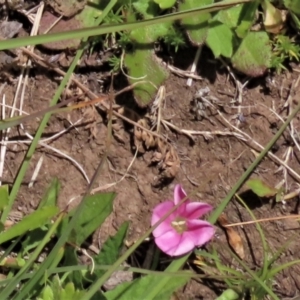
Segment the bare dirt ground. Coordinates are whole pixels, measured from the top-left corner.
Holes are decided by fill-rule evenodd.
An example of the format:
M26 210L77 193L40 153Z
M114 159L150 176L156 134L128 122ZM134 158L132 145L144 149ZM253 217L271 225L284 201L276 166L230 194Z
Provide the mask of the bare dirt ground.
M218 62L212 60L212 55L204 53L199 64L199 73L204 80L193 82L192 87L186 87L186 80L172 74L165 84L166 96L162 117L180 129L196 131L192 139L185 134L172 130L163 129L163 134L170 140L180 159L180 170L173 181L154 187L159 172L157 166L150 163L153 150L140 154L134 159L135 152L132 141L134 128L121 122L110 148L108 160L98 179L95 188L105 191L108 184L119 181L125 173L125 178L119 183L108 189L117 193L114 205L114 211L99 232L94 235L93 243L98 248L108 236L114 234L119 226L125 221L130 220L128 242L134 242L150 225L151 212L154 206L172 196L174 184L181 183L187 192L198 190L195 200L208 202L216 207L254 159L260 149L251 141L243 141L233 134L237 133L224 119L263 146L270 140L282 123L270 109L274 109L282 118L286 117L289 107L285 107L287 99L292 107L297 100L299 72L295 68L281 75L270 75L264 78L250 80L240 95L240 110L238 109L236 84L228 74L228 70ZM72 205L76 205L87 186L87 181L74 163L51 150L39 147L33 156L14 208L26 214L35 209L49 184L55 176L59 179L62 185L59 202L62 209L73 199ZM97 111L93 111L92 135L90 129L86 128L92 108L52 115L43 139L62 131L79 120L80 122L48 144L70 156L80 164L90 179L105 151L107 130L106 122ZM30 83L25 96L24 111L28 113L46 108L57 87L58 77L45 69L33 68L30 74ZM287 220L262 223L270 249L274 252L280 248L284 242L296 234L295 241L279 259L279 264L300 258L296 242L299 238L299 225L297 221ZM12 185L28 147L23 141L28 139L21 128L11 130L3 177L3 181ZM272 187L284 180L288 193L298 188L299 178L292 177L286 168L278 169L281 165L266 157L251 177L262 179ZM254 196L243 197L258 219L263 218L287 215L298 212L298 197L288 200L285 204L259 200ZM253 271L262 265L262 245L254 225L247 225L237 229L243 240L246 255L244 260ZM300 288L300 268L295 266L277 276L273 288L279 297L294 297ZM273 154L284 161L298 174L300 173L299 150L290 138L290 134L288 130L272 150ZM213 299L221 292L211 285L192 280L177 297L181 299ZM213 109L205 108L206 116L202 119L196 116L192 105L195 93L206 88L210 91L207 97L212 101L218 100ZM234 200L226 209L227 218L231 222L247 221L252 219L245 209ZM174 60L177 67L188 69L194 55L194 49L186 49L178 53ZM213 242L229 265L233 262L223 250L223 245L228 243L224 233L219 227ZM16 83L12 82L3 87L1 98L5 94L7 104L12 103L12 98L16 89ZM38 161L43 156L42 167L32 188L28 186ZM24 124L25 130L33 136L39 122L37 118ZM88 78L91 72L77 70L76 75L79 80L89 86ZM115 101L132 103L132 94L128 93ZM293 123L296 140L300 124L298 116ZM293 150L286 159L284 155L289 148ZM117 76L115 86L123 84ZM11 75L15 79L18 74L14 71ZM138 109L139 114L147 111ZM131 168L126 170L133 160ZM4 78L2 84L8 80Z

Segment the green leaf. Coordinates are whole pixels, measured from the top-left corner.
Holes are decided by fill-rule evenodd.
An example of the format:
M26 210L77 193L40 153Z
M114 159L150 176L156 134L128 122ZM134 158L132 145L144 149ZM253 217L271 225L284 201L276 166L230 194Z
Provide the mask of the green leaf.
M74 243L79 246L103 223L107 216L112 212L113 202L115 195L114 193L103 193L101 194L97 194L88 196L82 209L78 220L77 221L76 225L73 229L69 241ZM70 216L74 213L75 209L70 212Z
M49 285L46 285L42 292L42 299L45 300L55 300L52 289Z
M89 0L87 5L85 5L84 9L79 13L75 15L75 20L79 21L80 25L85 28L86 27L95 26L97 18L99 18L101 16L103 7L100 6L100 5L102 1L96 0Z
M132 3L132 5L137 12L142 15L144 19L150 19L158 15L159 15L159 6L154 1L144 0L140 0Z
M159 87L168 77L169 73L167 71L160 63L157 59L152 50L137 50L132 53L126 53L124 60L124 63L128 71L130 85L131 84L138 82L142 80L147 82L137 85L134 90L134 96L137 102L141 106L145 106L149 104L153 99L157 91L155 86ZM151 85L150 80L152 83Z
M286 8L291 11L298 15L300 15L300 1L298 0L283 0L283 2Z
M187 30L187 34L191 42L195 45L201 45L204 43L207 36L208 28L208 22L211 18L211 14L209 13L204 13L188 18L183 19L181 22L182 27ZM198 0L186 0L179 4L179 10L180 12L186 10L192 9L197 7L201 7L210 4L214 3L213 2L212 0L202 0L200 6Z
M59 299L60 294L62 289L60 279L58 275L56 274L52 279L51 287L53 292L54 298L55 299Z
M210 24L210 25L207 36L206 43L210 48L214 54L216 58L222 55L228 58L232 56L233 48L233 33L230 28L226 25L216 21L215 21Z
M215 299L218 300L236 300L240 299L240 295L233 290L232 289L228 289L226 290L217 298Z
M72 266L77 265L79 264L79 260L77 254L76 249L73 248L75 247L67 246L66 246L64 258L63 266ZM77 288L83 288L83 276L82 272L78 271L73 271L68 275L68 279L75 284Z
M1 244L13 238L21 235L27 232L28 231L41 227L50 221L52 217L53 217L59 212L59 208L55 207L48 206L38 210L27 216L26 216L18 223L9 228L7 231L3 232L0 233L0 244Z
M45 287L42 292L42 299L45 300L57 300L55 299L64 300L73 300L80 299L84 295L85 291L76 290L73 282L69 282L63 287L60 279L57 275L55 276L54 277L53 282Z
M153 281L155 277L157 280L157 276L151 275L145 276L147 277L140 278L128 283L124 283L117 286L114 290L106 292L105 295L108 300L135 299L148 299L145 290ZM181 277L177 276L171 280L170 279L166 285L165 285L163 290L153 299L160 300L169 300L172 294L177 290L183 286L188 282L189 278L188 276Z
M38 245L43 239L48 229L45 225L44 228L38 228L27 233L25 238L26 239L22 240L22 249L24 254L28 254L30 250L31 250L37 247Z
M33 45L52 42L66 40L66 39L81 38L88 36L93 36L115 32L130 30L144 26L149 26L154 24L168 22L176 20L180 20L186 18L193 17L193 16L212 11L223 9L245 2L249 2L249 0L231 0L229 1L220 1L213 4L204 6L200 8L196 7L188 11L179 12L168 14L164 16L159 16L149 20L145 20L136 22L119 24L113 24L109 26L96 26L92 28L81 29L77 30L66 31L55 34L49 34L34 36L23 38L18 38L7 40L0 41L0 50L7 49L5 50L11 49L22 46ZM0 129L7 128L4 122L0 122ZM104 14L102 13L99 19ZM108 2L112 4L112 1Z
M165 292L172 283L175 279L169 276L160 277L151 275L147 275L146 278L148 278L149 282L148 286L146 286L144 291L144 295L147 295L147 300L157 299L157 296L160 295ZM189 256L189 254L188 254L181 257L173 259L172 262L166 269L167 272L172 272L180 270L186 262ZM185 277L187 283L188 279L188 275L187 277ZM177 278L176 276L176 280L177 282Z
M0 188L0 211L2 211L6 205L7 205L9 201L8 186L9 185L2 185Z
M260 197L271 197L277 194L279 190L275 188L269 186L261 180L259 179L251 179L246 182L246 183L249 188L257 195Z
M39 205L39 209L40 208L47 206L55 206L57 205L57 201L60 188L60 184L57 178L54 178L52 181L45 194Z
M175 5L176 1L177 0L154 0L154 2L158 4L161 9L167 9L171 8Z
M109 237L105 243L104 243L100 252L97 256L94 257L94 260L97 265L112 265L119 257L121 249L122 250L128 227L128 223L127 222L123 224L122 225L117 232L114 237ZM98 277L102 276L105 272L104 270L95 270L94 272L97 276Z
M249 76L253 77L257 77L263 75L270 66L271 58L271 47L269 38L267 32L249 32L247 36L244 38L239 47L232 57L232 63L235 68L241 72Z
M237 27L240 22L241 18L241 14L243 9L243 5L237 5L237 6L227 9L218 11L216 15L213 18L213 20L218 21L226 25L230 28L234 28Z
M73 283L72 282L68 282L70 283L67 283L64 289L62 290L60 298L62 300L72 300L76 299L74 298L76 291L75 293L75 288Z
M71 10L79 4L81 6L86 0L82 1L74 0L61 1L58 6L57 4L53 6L63 11L60 15L67 16L57 23L58 18L56 15L49 12L45 12L42 17L39 28L39 34L43 33L49 29L49 23L53 23L56 22L56 26L51 27L49 31L51 33L57 33L65 30L66 31L74 29L85 28L97 25L97 19L102 16L103 10L103 1L95 0L89 0L87 4L75 13L74 13L72 17L68 17L69 10ZM78 48L80 44L80 38L76 38L71 40L66 40L59 42L50 43L42 44L49 49L58 50L70 48ZM49 5L56 1L49 1ZM62 13L66 11L66 14Z
M251 28L255 20L257 10L260 3L261 2L257 0L247 3L243 4L239 19L239 24L236 30L236 33L238 37L243 38L247 35Z
M137 49L142 48L146 51L153 48L153 43L159 38L163 37L167 34L172 23L168 22L169 23L163 23L152 26L144 27L139 28L131 31L130 36L130 40L135 44L135 48Z

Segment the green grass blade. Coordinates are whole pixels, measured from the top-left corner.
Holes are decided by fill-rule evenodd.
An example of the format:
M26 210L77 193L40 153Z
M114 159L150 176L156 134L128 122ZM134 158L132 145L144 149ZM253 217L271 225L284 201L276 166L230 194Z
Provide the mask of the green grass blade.
M95 36L114 32L118 32L126 30L131 30L143 26L147 26L154 25L159 23L173 21L181 19L188 17L194 16L200 13L204 13L216 11L223 9L228 8L237 4L241 4L244 3L253 1L251 0L226 0L214 4L199 8L189 10L181 12L174 13L146 20L142 20L137 22L113 25L105 25L77 30L58 33L52 34L48 34L23 38L19 38L8 40L0 41L0 50L17 48L18 47L29 45L35 45L52 42L55 42L63 40L83 38L87 36Z
M5 288L0 294L0 299L9 299L10 294L15 290L20 281L23 274L28 271L38 257L45 246L51 239L53 235L61 221L63 214L60 214L60 215L55 222L48 231L47 233L41 242L32 254L26 263L19 272L15 275L10 283ZM26 299L26 294L21 290L17 295L15 299L18 300L22 299Z
M163 291L164 287L167 285L170 280L173 280L172 277L164 277L157 281L155 277L153 281L145 291L145 300L147 300L154 299L159 293ZM167 267L166 271L170 272L173 271L177 271L181 269L183 267L187 260L189 256L189 254L182 257L176 259Z
M294 260L296 261L292 261L276 267L271 270L270 271L267 277L267 279L271 279L272 278L278 273L285 269L290 267L296 264L300 264L300 260Z
M175 278L180 277L186 276L188 278L196 277L199 278L203 278L203 275L196 275L195 273L186 271L173 272L159 271L153 271L146 269L136 268L124 266L116 269L119 270L131 272L138 274L158 276L161 278L166 277L166 276ZM66 274L73 272L79 271L84 272L91 271L91 266L85 265L74 265L72 266L58 267L52 268L47 270L47 276L55 274L62 274L62 278ZM101 270L105 271L111 268L111 265L95 265L92 270ZM34 273L26 273L21 276L19 280L26 280L32 278L34 275ZM0 287L8 285L12 280L12 278L8 279L4 279L0 281Z
M252 278L256 281L258 285L264 289L268 294L270 296L275 300L280 300L274 293L265 283L263 279L257 276L257 274L250 269L240 258L231 251L230 251L232 256L238 261L238 262ZM255 296L256 295L250 295L254 297L250 299L256 299ZM260 297L259 299L261 299Z
M40 124L38 129L32 142L28 150L25 158L20 169L16 178L9 197L9 203L5 208L1 216L1 223L5 221L11 209L17 194L21 185L23 179L32 157L34 153L42 134L51 116L51 112L46 113ZM70 67L57 90L49 106L54 106L58 101L63 91L76 67L77 63L78 57L75 57Z
M40 266L33 276L30 281L25 284L22 290L24 294L28 294L31 290L38 282L46 272L49 267L54 260L57 254L61 248L67 240L71 231L74 227L77 219L80 214L80 208L84 205L85 201L83 199L69 223L66 227L63 233L50 253L47 258ZM28 151L24 161L21 167L14 185L11 192L10 197L10 201L6 209L1 216L1 220L5 220L11 208L20 186L23 178L27 169L31 158L35 150L39 140L46 125L52 113L47 113L44 117L40 125L33 141ZM52 106L56 104L58 100L76 67L78 61L82 55L84 50L83 46L77 53L71 65L61 83L52 100L50 104ZM117 0L112 0L103 11L101 17L102 21L108 13L113 7L116 4ZM87 38L85 38L83 42L84 44L86 42Z
M300 101L299 103L292 112L287 119L264 149L260 154L253 162L239 179L237 182L228 194L222 201L218 207L214 211L209 218L208 221L214 224L217 220L220 215L224 210L229 202L232 198L238 191L242 185L261 161L267 154L282 134L293 119L299 111L300 109Z
M239 179L232 189L219 205L208 219L213 225L217 220L220 215L224 210L229 202L232 198L237 192L245 181L250 175L256 167L280 137L291 121L296 115L300 109L300 101L297 106L292 112L284 124L283 124L275 135L260 154L249 167ZM159 286L163 289L163 282L165 283L168 279L164 277L164 281L160 279L154 280L153 285ZM177 261L175 260L170 264L170 268L175 271L176 269ZM186 261L190 255L187 255L182 258ZM148 298L149 300L154 298Z
M256 228L260 236L262 242L263 250L263 265L262 269L261 276L260 276L262 280L266 280L265 279L267 275L269 263L268 262L268 246L266 242L266 239L261 226L259 222L258 222L256 223L255 224ZM237 195L236 196L241 203L246 209L250 215L252 219L252 220L256 220L256 219L253 213L242 199Z
M49 206L35 211L31 214L26 216L19 222L13 225L13 226L6 230L0 233L0 244L1 244L21 235L25 234L28 231L33 230L42 226L49 220L53 217L58 214L59 210L57 207L53 206Z
M269 269L270 267L280 256L289 246L292 242L296 240L297 238L298 233L297 233L293 235L277 250L269 261L268 264Z

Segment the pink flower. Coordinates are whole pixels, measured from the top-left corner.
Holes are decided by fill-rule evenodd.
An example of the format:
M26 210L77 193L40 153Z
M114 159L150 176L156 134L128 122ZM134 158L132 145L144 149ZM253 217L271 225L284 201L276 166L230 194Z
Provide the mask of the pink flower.
M188 199L182 204L157 227L153 232L156 244L162 251L171 256L177 256L185 254L192 250L197 246L201 246L211 240L215 231L213 226L208 222L198 219L206 213L212 210L212 208L209 204L197 202L193 202ZM176 205L187 196L181 185L176 185L174 191L174 201L168 200L156 206L153 212L151 223L152 227L156 223L172 209Z

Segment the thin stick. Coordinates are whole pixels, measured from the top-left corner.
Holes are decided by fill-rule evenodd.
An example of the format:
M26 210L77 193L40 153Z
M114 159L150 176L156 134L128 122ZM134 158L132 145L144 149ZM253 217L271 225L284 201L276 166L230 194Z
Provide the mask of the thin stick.
M196 69L201 53L202 49L202 45L198 47L193 63L193 65L192 65L190 73L193 74L195 73ZM191 78L188 78L186 85L190 87L192 85L193 79L193 78L189 77Z
M221 117L229 126L233 128L238 132L244 136L247 140L248 141L242 140L245 142L253 149L256 151L258 151L256 147L257 147L261 150L263 150L265 148L257 142L251 137L243 131L242 131L230 123L223 115L219 110L218 113ZM282 165L289 171L291 176L300 183L300 176L290 167L283 161L271 152L269 151L267 154L267 156L277 163L277 164Z
M28 185L28 188L32 188L34 183L35 183L36 180L42 165L44 159L44 155L41 155L41 156L38 161L38 162L34 171L31 179Z
M198 80L202 80L204 79L200 76L195 74L190 71L185 71L168 64L165 64L168 69L175 74L181 77L193 78L193 79Z
M254 224L269 221L273 221L285 219L292 219L299 218L300 220L300 215L288 215L290 216L285 216L269 218L264 218L262 219L249 221L236 223L224 225L223 227L232 227L236 226L245 225Z
M1 142L2 146L0 149L0 177L3 177L4 164L6 151L8 138L7 134L7 130L3 130L5 131L2 131L2 137L1 135L2 140ZM2 119L5 119L5 93L2 98L3 100L2 105L3 103L2 109L2 113L1 115ZM0 185L2 185L2 183L0 180Z

